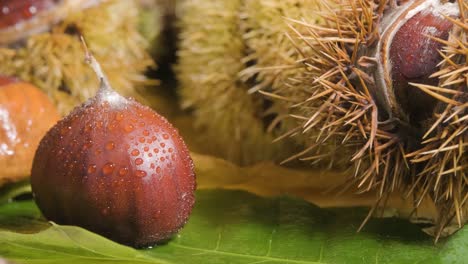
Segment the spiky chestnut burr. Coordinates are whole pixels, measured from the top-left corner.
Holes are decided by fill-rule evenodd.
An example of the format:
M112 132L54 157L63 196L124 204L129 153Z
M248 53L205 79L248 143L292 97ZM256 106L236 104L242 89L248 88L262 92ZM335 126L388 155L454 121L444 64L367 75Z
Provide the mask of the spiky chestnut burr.
M175 51L175 34L176 36L175 27L175 19L176 1L172 0L138 0L139 3L140 31L144 37L148 40L149 44L148 50L155 60L162 65L173 64L173 62Z
M295 27L306 29L296 31L296 44L303 57L305 72L302 78L302 85L298 85L287 91L278 91L277 97L290 98L295 89L309 92L298 109L293 109L292 115L298 117L304 128L304 132L327 135L314 144L329 144L330 140L343 143L340 152L354 162L355 174L353 181L363 192L377 190L377 205L384 205L390 193L399 190L406 190L409 196L413 196L416 209L423 198L431 197L439 211L439 216L435 221L438 226L438 236L455 216L460 227L465 221L467 191L465 179L467 175L465 146L466 142L466 83L459 73L467 72L463 67L466 57L466 4L461 1L351 1L328 1L323 9L324 24L296 23ZM312 151L303 156L322 157L317 153Z
M320 24L324 19L317 14L324 8L323 4L316 0L301 1L293 0L284 1L266 0L246 0L240 14L243 39L247 48L247 54L244 59L246 67L239 73L240 79L249 84L249 93L255 94L257 91L263 95L268 107L266 111L270 120L265 120L269 130L276 136L275 143L284 141L282 147L283 159L280 164L290 164L304 153L310 151L310 149L303 150L303 146L307 145L311 142L315 142L322 136L320 132L314 133L302 133L303 126L289 117L290 109L300 107L305 97L309 96L309 92L297 89L284 100L278 100L278 91L289 90L302 82L305 68L295 62L301 59L300 53L296 52L296 45L290 41L290 36L295 34L298 29L290 26L295 23ZM337 170L337 164L341 164L340 159L347 159L346 155L334 155L338 150L339 141L332 144L331 141L327 144L314 145L314 149L321 154L320 162L315 162L313 168L318 169L330 168ZM291 150L300 149L299 153L290 156L283 146L288 146ZM300 146L293 149L293 145Z
M7 182L12 182L24 179L29 177L33 159L34 151L37 147L40 139L55 122L59 119L59 115L55 107L46 95L36 87L30 84L17 79L0 75L0 167L2 168L0 172L0 186Z
M281 158L284 163L293 159L284 160L292 155L288 150L298 150L306 143L303 136L290 137L294 134L300 132L301 128L294 120L290 119L288 113L290 107L294 107L295 102L289 100L289 104L284 101L280 102L273 97L272 91L287 89L287 80L293 80L301 75L302 68L294 64L299 58L294 45L289 39L288 33L293 33L293 29L289 27L288 22L285 18L296 18L309 23L315 23L321 18L310 10L316 10L320 6L317 0L310 0L306 1L296 0L279 1L271 0L248 0L243 3L239 16L242 38L245 45L244 67L238 75L243 82L247 84L248 92L253 97L258 97L260 92L263 96L264 106L264 115L263 120L267 132L275 137L274 144L281 142Z
M30 0L24 1L6 0L1 2L0 11L8 14L2 13L2 24L7 27L0 28L0 74L16 76L35 85L47 93L58 107L61 114L66 114L74 107L94 94L99 86L92 72L80 58L82 51L79 35L84 35L88 41L90 48L101 62L109 77L110 81L115 89L124 95L141 99L140 92L145 85L154 86L154 82L147 79L144 74L148 67L153 67L154 63L146 49L149 45L138 30L139 15L137 4L131 0L63 0L59 1L41 0ZM25 12L32 15L27 17L15 14ZM121 68L129 69L122 73Z
M276 56L278 50L291 50L291 46L280 31L286 24L270 29L261 29L280 11L262 1L234 1L226 0L218 1L199 0L195 1L183 1L177 6L180 32L180 40L178 50L178 63L176 70L183 102L182 106L193 111L195 124L205 142L211 148L206 151L243 165L268 160L281 161L298 149L294 142L287 139L271 144L281 133L281 124L285 117L277 113L276 105L271 105L272 101L254 92L259 86L267 86L273 82L278 86L283 76L274 79L279 74L276 69L267 73L260 73L254 67L258 61L258 67L266 66L268 62L275 61L276 65L280 64ZM309 4L296 5L283 1L273 1L275 7L295 8L284 12L291 13L300 13L301 8ZM278 38L283 39L281 49L271 45ZM250 10L250 8L257 5L262 6L266 12ZM271 14L267 17L257 17L258 14ZM295 59L283 58L289 62Z
M186 223L194 203L195 178L193 165L187 147L175 128L163 117L132 99L126 99L113 90L94 58L88 57L101 82L101 86L97 94L60 121L43 137L35 155L31 176L32 188L36 202L46 218L59 224L78 225L105 236L118 242L137 247L149 246L167 240Z
M289 39L287 32L292 33L285 18L299 18L310 23L316 23L319 17L309 10L316 10L319 5L317 0L302 1L298 0L277 1L273 0L246 0L240 10L240 26L242 37L246 47L247 56L245 57L244 62L247 67L240 72L241 78L246 82L252 79L253 83L248 92L253 93L260 90L267 92L272 89L280 89L286 79L294 77L294 73L297 68L293 64L299 57L294 46Z
M248 95L246 85L238 81L237 74L243 67L242 60L245 48L239 28L238 13L243 1L211 1L200 0L196 1L183 1L179 7L180 41L178 49L178 56L179 62L176 68L177 76L181 86L182 104L184 108L194 108L194 122L202 137L210 141L208 152L242 164L262 159L262 156L270 157L272 152L267 150L269 143L273 138L264 137L263 126L257 115L258 101ZM252 149L263 150L253 152Z

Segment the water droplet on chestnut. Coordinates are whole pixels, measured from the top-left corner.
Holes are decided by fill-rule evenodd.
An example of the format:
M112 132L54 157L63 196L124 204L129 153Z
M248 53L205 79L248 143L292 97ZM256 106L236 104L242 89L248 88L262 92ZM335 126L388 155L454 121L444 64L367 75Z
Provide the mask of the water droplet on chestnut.
M125 126L125 131L128 133L132 132L134 130L134 126L131 124L129 124Z
M43 138L36 152L31 175L32 188L39 208L46 218L59 224L74 225L80 226L124 244L140 247L152 245L168 239L182 228L188 219L194 203L195 178L192 161L187 147L175 128L163 117L135 101L124 98L110 88L104 76L99 74L103 85L95 97L90 99L56 124ZM160 143L156 141L135 146L138 140L146 134L145 130L153 131L158 130L157 137L169 136L164 142L178 154L171 170L166 171L164 179L152 176L155 170L150 168L150 164L161 165L159 157L151 157L139 154L144 152L144 148L157 149ZM108 124L113 120L119 120L111 131L107 125L86 129L89 124ZM69 167L61 160L70 160L77 161L77 166ZM143 122L145 127L136 126L134 121ZM88 148L82 148L86 143ZM62 134L63 129L68 132ZM100 73L100 68L95 71Z
M129 169L126 167L122 167L121 169L120 167L119 174L120 176L124 176L128 173Z
M106 144L106 149L109 150L113 150L115 147L115 143L111 141Z
M89 173L87 174L92 174L96 172L96 165L92 164L94 165L89 165L88 168L87 172Z
M124 114L122 113L117 113L116 116L116 120L119 121L123 120L124 116Z
M139 158L138 158L135 160L135 164L138 165L144 164L142 163L144 162L143 159Z
M142 170L137 170L135 174L137 177L145 177L147 174L147 172Z
M105 175L107 175L112 174L115 168L115 164L111 162L109 162L105 164L102 169L102 173Z

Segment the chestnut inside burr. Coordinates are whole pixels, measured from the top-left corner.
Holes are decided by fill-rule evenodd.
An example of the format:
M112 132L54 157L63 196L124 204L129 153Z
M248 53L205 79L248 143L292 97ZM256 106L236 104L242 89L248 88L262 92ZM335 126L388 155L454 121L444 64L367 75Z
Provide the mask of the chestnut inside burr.
M436 86L440 80L429 77L437 71L438 65L442 58L438 51L442 49L443 44L430 37L447 40L454 24L442 16L428 12L420 12L405 23L398 31L395 35L390 50L390 58L392 65L392 81L396 98L400 105L407 113L411 122L418 122L430 117L436 104L436 99L427 94L408 83L418 83Z

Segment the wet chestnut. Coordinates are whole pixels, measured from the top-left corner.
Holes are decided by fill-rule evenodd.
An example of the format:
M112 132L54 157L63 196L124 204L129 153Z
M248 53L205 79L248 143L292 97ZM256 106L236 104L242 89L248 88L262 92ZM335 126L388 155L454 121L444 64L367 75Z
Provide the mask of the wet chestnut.
M109 88L106 78L101 76L102 86L96 96L75 109L48 132L42 140L36 153L33 165L31 183L37 204L46 218L59 224L75 225L83 227L121 243L137 247L148 246L168 239L186 223L194 203L195 178L192 161L187 147L175 128L166 119L147 107L133 100L124 98Z
M0 186L9 182L13 182L25 179L29 177L34 155L34 151L37 147L41 138L59 119L59 114L52 102L40 89L31 84L15 78L0 75L0 178Z
M5 0L0 2L0 12L3 16L0 16L0 28L6 28L31 19L41 12L50 9L55 6L57 1L49 0L25 0L21 1L11 0Z
M98 4L102 0L0 0L0 46L7 45L13 45L17 42L25 39L31 35L49 31L52 25L66 17L71 12L79 11Z

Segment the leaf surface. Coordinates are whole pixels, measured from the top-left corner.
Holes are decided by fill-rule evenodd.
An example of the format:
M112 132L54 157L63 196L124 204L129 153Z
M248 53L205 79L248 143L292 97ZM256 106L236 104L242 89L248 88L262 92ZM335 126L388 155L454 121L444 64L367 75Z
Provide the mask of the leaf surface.
M197 192L197 203L189 222L184 229L167 244L159 245L151 249L138 250L120 245L78 227L51 225L41 219L40 214L32 201L14 202L0 206L0 255L20 263L208 263L252 264L257 263L438 263L463 263L464 257L468 255L467 239L468 235L466 228L461 230L449 239L434 245L432 238L421 232L419 227L404 220L391 218L371 220L361 233L355 232L367 212L365 208L322 209L302 200L286 197L266 198L242 191L218 190L202 190ZM24 219L15 222L11 219Z

